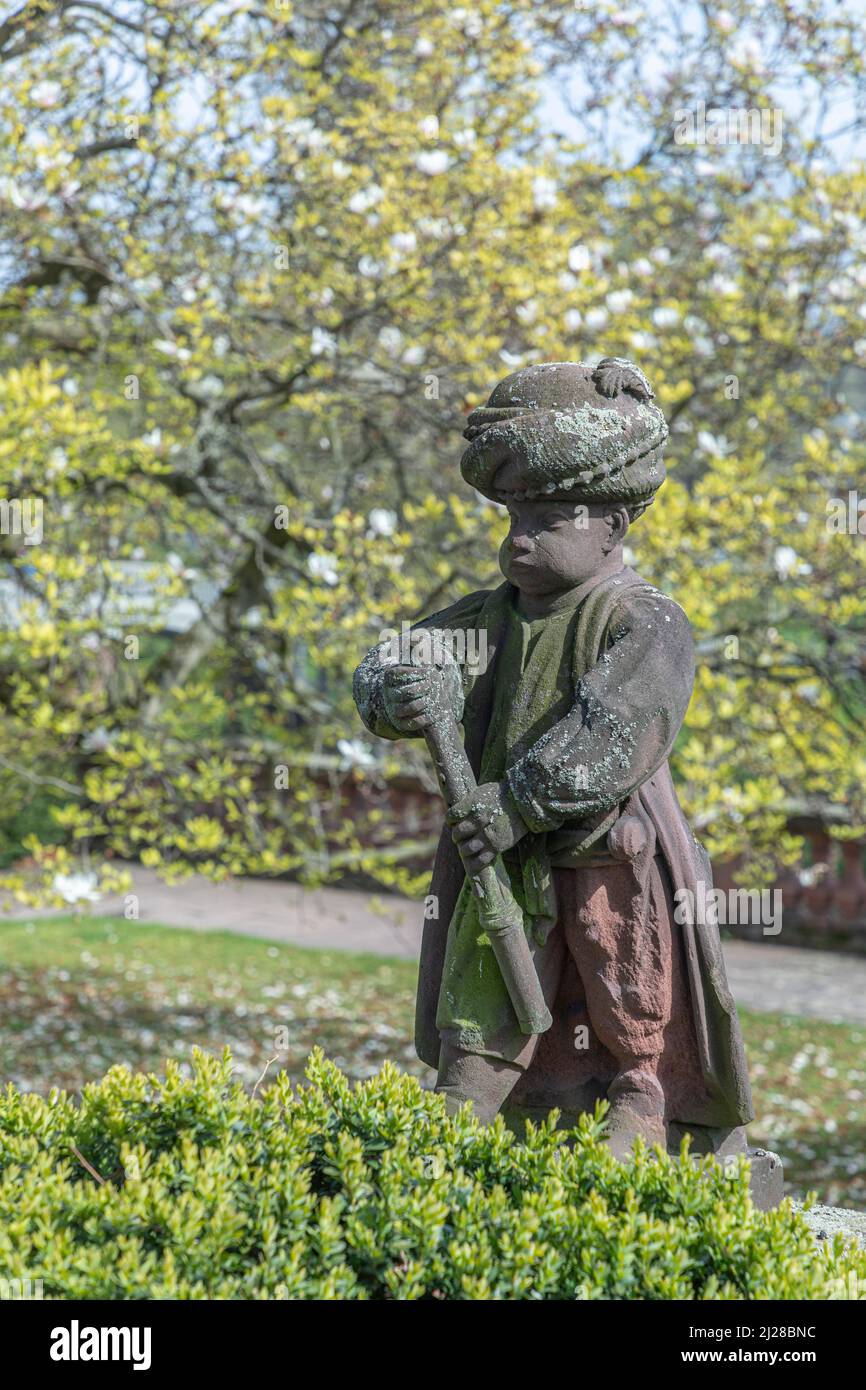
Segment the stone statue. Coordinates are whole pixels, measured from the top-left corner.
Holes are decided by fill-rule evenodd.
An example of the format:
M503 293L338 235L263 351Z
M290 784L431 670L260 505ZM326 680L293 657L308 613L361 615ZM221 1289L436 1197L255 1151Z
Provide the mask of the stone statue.
M607 358L596 365L549 362L509 375L468 419L461 471L467 483L508 510L511 528L499 554L504 584L472 594L417 624L407 652L374 647L355 672L354 699L367 729L386 739L426 736L449 808L430 885L439 916L425 922L416 1013L416 1051L438 1074L437 1087L454 1107L470 1100L480 1119L542 1117L556 1106L568 1125L600 1096L609 1099L608 1139L617 1156L627 1157L636 1137L675 1148L688 1130L694 1152L745 1153L744 1127L753 1114L738 1017L728 988L717 928L699 911L712 883L709 860L687 827L667 763L691 697L695 663L689 623L681 608L624 564L623 543L630 525L649 507L666 474L662 457L668 430L643 371L625 359ZM459 659L470 647L483 661Z

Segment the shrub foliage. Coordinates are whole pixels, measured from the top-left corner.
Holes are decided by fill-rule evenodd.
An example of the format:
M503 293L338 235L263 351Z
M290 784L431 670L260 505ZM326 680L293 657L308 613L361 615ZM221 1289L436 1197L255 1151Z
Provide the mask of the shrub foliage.
M750 1203L747 1174L641 1152L630 1166L614 1161L601 1139L601 1116L586 1117L575 1132L556 1132L553 1120L517 1139L499 1122L486 1129L467 1113L448 1117L443 1100L391 1066L355 1088L319 1053L309 1059L308 1084L294 1089L283 1074L257 1099L233 1079L229 1052L221 1060L196 1052L190 1077L170 1063L164 1079L114 1067L76 1101L56 1090L46 1098L8 1088L0 1104L0 1273L5 1279L41 1280L47 1298L122 1299L553 1299L788 1299L840 1297L866 1277L866 1252L819 1251L803 1219L786 1204L773 1214L759 1213Z

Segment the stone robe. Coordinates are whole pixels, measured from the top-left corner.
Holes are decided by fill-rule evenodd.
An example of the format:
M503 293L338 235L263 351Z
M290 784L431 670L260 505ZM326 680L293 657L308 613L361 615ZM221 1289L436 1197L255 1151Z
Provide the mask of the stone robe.
M463 666L465 746L478 780L505 780L530 831L505 859L536 953L554 914L571 917L576 904L555 902L581 882L615 882L617 902L623 901L622 865L611 866L607 835L624 813L641 820L648 832L647 851L630 865L632 910L642 911L660 860L668 882L662 891L655 882L653 903L685 888L698 900L697 881L710 888L712 872L705 852L692 837L676 797L667 760L690 700L694 669L691 633L682 609L626 568L575 593L568 609L543 622L527 640L547 645L533 667L525 647L516 660L515 592L509 584L468 596L419 625L448 631L469 630L486 638L486 665L477 671ZM463 1048L521 1062L526 1047L485 939L477 932L462 865L446 825L439 843L430 891L438 899L439 919L424 922L416 1014L416 1046L421 1059L437 1067L443 1031ZM672 1048L684 1052L671 1120L686 1126L731 1129L752 1118L750 1090L738 1021L727 983L717 927L699 919L675 923L668 903L686 1019L676 1019ZM542 1109L545 1102L573 1109L566 1094L576 1075L574 1053L553 1036L544 1035L522 1089ZM387 738L404 737L388 723L381 698L381 666L371 652L355 700L369 730Z

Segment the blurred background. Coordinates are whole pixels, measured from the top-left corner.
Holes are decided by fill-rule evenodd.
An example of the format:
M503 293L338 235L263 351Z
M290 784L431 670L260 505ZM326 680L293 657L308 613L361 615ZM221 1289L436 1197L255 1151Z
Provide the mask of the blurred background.
M688 610L699 649L696 694L673 761L682 801L724 885L781 892L781 932L739 921L729 946L732 981L742 1003L759 1117L752 1136L780 1149L795 1190L866 1207L866 813L863 463L866 342L865 16L854 0L761 0L726 5L483 0L461 8L406 0L34 2L0 8L0 880L8 914L0 929L2 1075L34 1089L79 1088L116 1061L146 1067L229 1043L244 1077L300 1063L315 1041L359 1077L391 1056L410 1069L413 963L440 808L423 747L373 741L351 704L351 669L380 634L496 581L503 515L459 479L462 421L502 376L530 362L621 355L639 360L671 425L668 483L628 536L629 561Z

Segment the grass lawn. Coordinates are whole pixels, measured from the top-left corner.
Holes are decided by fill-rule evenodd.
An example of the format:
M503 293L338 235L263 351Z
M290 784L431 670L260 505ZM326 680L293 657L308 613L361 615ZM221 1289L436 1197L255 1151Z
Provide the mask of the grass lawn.
M430 1077L411 1047L415 965L395 959L285 946L222 932L197 932L128 922L122 918L70 917L0 923L0 1072L22 1088L46 1093L55 1085L75 1092L116 1063L158 1072L167 1056L186 1062L194 1044L217 1053L229 1044L241 1079L252 1084L271 1060L298 1076L309 1051L316 1043L352 1077L372 1075L388 1057L406 1070ZM780 1151L791 1191L801 1195L811 1187L824 1202L866 1209L866 1028L779 1016L742 1013L758 1119L750 1130L751 1141Z

